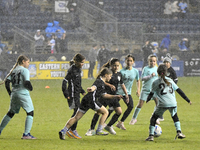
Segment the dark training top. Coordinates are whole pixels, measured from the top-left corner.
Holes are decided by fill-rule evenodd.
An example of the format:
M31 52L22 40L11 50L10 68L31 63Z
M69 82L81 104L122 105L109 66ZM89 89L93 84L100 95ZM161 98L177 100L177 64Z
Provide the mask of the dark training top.
M167 77L171 78L177 85L178 79L175 71L171 66L169 69L168 67L167 73Z

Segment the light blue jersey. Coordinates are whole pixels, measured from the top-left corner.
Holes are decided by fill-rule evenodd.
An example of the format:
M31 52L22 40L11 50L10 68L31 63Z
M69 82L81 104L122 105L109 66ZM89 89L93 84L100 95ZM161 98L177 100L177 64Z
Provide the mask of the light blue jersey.
M20 109L21 106L26 112L30 112L34 110L33 104L29 92L24 86L24 82L26 81L30 81L30 77L29 70L25 68L22 66L18 66L12 71L11 75L6 79L11 80L12 84L11 100L10 107L10 111L15 113L19 113Z
M23 67L24 66L17 66L12 72L10 76L6 79L11 80L12 84L12 93L16 93L16 92L20 94L29 94L29 92L24 86L24 82L26 81L30 81L30 76L29 71L28 69Z
M122 81L124 82L128 95L131 95L132 86L135 79L136 79L137 82L139 79L139 73L137 69L133 68L130 70L129 70L125 68L121 69L120 71L122 75ZM121 95L125 95L123 90L120 85L119 87L118 85L118 90L117 94Z
M152 68L148 66L147 66L143 68L142 72L141 79L146 77L151 76L152 73L155 73L155 76L154 76L142 81L142 87L140 97L139 99L145 101L146 101L149 94L150 93L152 84L154 80L158 78L157 71L157 66L156 66Z
M175 84L173 80L167 77L165 77L170 84L169 86L167 85L161 77L158 78L158 79L154 81L152 85L152 89L151 92L155 93L158 100L158 107L176 107L177 105L177 104L175 96L175 92L173 91L176 91L179 87Z

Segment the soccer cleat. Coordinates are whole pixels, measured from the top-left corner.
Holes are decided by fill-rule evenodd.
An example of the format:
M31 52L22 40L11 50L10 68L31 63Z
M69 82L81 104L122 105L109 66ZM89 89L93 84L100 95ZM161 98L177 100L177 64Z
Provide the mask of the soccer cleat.
M177 139L182 139L186 137L185 135L180 132L178 132L175 138L176 141L177 137L179 138Z
M159 117L158 120L160 121L164 121L163 115L162 117Z
M154 141L154 137L153 136L149 136L146 140L147 141Z
M158 118L156 121L156 124L160 125L160 122Z
M127 130L126 129L123 122L119 121L116 126L117 127L123 130Z
M116 135L116 133L112 126L110 127L111 126L107 126L103 129L107 130L110 134L112 134Z
M37 139L35 137L30 134L31 133L25 134L23 132L23 135L21 139Z
M65 140L65 134L63 130L62 130L60 131L59 132L59 137L61 140Z
M96 135L108 135L109 133L102 130L100 131L96 131Z
M129 125L134 125L137 121L137 119L132 118L130 122L129 121Z
M72 131L71 129L69 132L73 137L77 139L81 139L82 137L77 134L79 133L75 130Z
M95 130L93 130L90 129L86 132L85 136L91 136L95 135Z
M67 130L66 135L70 138L76 138L72 135L70 135L72 134L68 131Z

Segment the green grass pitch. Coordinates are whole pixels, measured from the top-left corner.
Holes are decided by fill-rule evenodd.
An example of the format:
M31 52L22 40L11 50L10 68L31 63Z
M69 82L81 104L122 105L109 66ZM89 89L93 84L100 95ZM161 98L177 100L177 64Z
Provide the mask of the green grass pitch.
M164 149L171 150L195 150L200 148L200 141L199 137L200 131L200 100L199 102L200 94L200 77L181 77L179 79L178 86L183 90L193 103L191 106L177 94L176 94L178 105L178 115L181 123L182 131L186 136L186 138L182 140L178 139L174 140L176 133L173 122L168 111L164 115L164 122L161 122L161 127L163 132L161 136L157 138L155 138L153 142L146 142L145 140L148 135L149 120L155 105L153 101L144 105L138 117L138 122L133 126L129 125L129 122L132 116L133 110L125 122L126 131L121 130L113 126L117 134L115 135L86 137L85 134L89 128L94 111L89 110L83 118L79 121L77 130L82 139L70 139L66 136L66 140L60 140L58 136L58 131L63 128L65 124L72 114L72 110L69 110L67 102L62 93L61 88L62 80L32 80L32 82L34 89L31 94L35 109L33 126L31 132L31 134L38 138L35 140L21 140L22 133L24 132L24 127L26 115L25 111L21 109L19 114L16 114L3 131L0 137L0 150L21 150L25 149L32 150L36 150L40 149L44 150L55 149L60 150L64 149L87 150L107 150L118 149L129 150L133 149L138 150ZM0 121L8 110L10 101L8 95L4 86L0 86L1 95L0 102ZM135 95L136 87L136 83L134 82L132 93L134 101L134 109L138 102L138 99ZM83 79L82 84L84 89L90 86L94 80ZM121 105L123 111L126 107L121 99ZM44 89L47 85L51 87L48 89Z

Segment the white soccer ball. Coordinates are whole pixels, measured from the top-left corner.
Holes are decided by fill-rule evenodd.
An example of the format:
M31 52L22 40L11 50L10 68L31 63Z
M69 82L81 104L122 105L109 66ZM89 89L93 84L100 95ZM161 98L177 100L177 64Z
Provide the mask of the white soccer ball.
M64 57L63 55L61 58L62 61L65 61L66 59L65 55Z
M158 137L162 134L162 130L160 126L159 125L155 125L154 136L154 137Z

